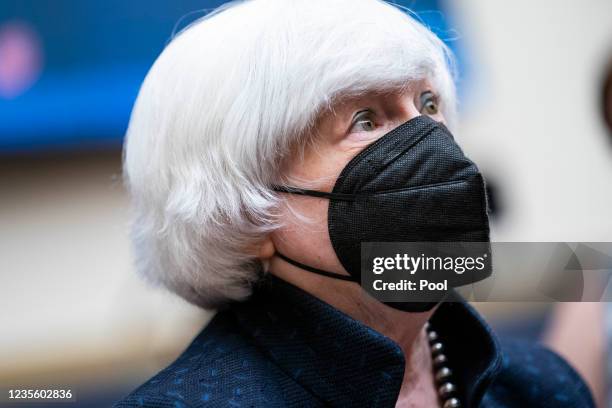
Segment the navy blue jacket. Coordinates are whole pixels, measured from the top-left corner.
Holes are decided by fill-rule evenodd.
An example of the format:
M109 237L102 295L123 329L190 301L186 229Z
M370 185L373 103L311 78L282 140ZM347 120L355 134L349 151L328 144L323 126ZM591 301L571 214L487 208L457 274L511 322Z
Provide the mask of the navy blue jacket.
M115 405L116 408L128 407L394 407L401 387L405 365L404 355L396 343L300 289L270 275L256 289L250 299L218 313L177 360ZM490 329L470 306L462 302L441 304L430 321L444 343L454 382L458 387L457 396L465 407L593 407L594 403L587 387L575 371L557 355L541 346L529 343L512 343L501 347Z

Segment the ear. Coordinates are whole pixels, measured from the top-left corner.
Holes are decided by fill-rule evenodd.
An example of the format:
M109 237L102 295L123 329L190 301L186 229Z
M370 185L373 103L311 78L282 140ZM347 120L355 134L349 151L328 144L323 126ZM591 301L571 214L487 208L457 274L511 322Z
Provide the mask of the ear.
M276 251L274 243L272 239L271 235L267 235L265 239L260 243L257 252L257 256L262 260L266 260L273 257Z

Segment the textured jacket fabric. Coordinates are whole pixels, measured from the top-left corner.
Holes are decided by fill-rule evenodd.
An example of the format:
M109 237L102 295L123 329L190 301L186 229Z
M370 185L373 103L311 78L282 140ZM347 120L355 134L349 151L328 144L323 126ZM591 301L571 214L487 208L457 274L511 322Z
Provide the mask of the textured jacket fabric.
M270 275L259 284L250 299L218 313L177 360L115 405L116 408L130 407L394 407L402 382L405 364L404 354L395 342L296 287ZM443 342L459 397L464 407L586 407L594 406L589 390L577 373L560 357L539 345L516 342L500 345L493 332L470 306L463 302L450 302L441 304L430 321Z

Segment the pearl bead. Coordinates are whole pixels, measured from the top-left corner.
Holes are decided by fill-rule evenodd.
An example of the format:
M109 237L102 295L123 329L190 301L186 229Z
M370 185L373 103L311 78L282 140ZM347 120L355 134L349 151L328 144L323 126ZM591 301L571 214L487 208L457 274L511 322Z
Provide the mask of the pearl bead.
M437 333L438 332L433 331L429 331L431 332L428 332L428 341L429 339L430 343L434 342L439 339L437 338L439 337Z
M440 397L445 398L452 394L456 389L455 385L449 382L447 382L442 385L438 390Z
M447 362L447 358L446 355L442 354L440 354L433 358L433 363L435 367L439 367Z
M438 342L431 345L431 353L435 355L440 353L443 349L444 348L442 343Z
M452 398L448 400L443 404L443 408L459 408L462 406L457 398Z
M441 382L446 379L452 375L452 371L447 367L441 367L437 372L435 376L436 383L437 382Z

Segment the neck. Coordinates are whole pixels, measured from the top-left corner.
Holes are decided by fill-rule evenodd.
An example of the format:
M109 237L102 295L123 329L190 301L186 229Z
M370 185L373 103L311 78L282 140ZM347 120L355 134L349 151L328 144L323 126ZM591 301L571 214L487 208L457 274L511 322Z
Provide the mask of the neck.
M311 294L346 314L395 341L403 351L406 362L403 382L398 401L398 406L436 406L423 403L436 398L433 384L430 352L424 327L425 323L433 312L413 313L403 312L392 308L369 296L357 283L339 280L318 275L302 270L275 257L269 263L269 272ZM421 405L412 405L416 403Z

